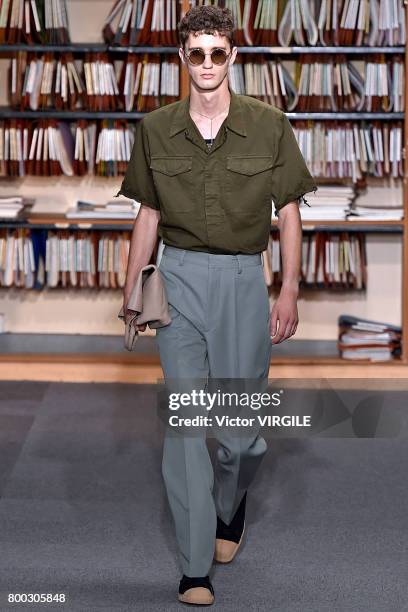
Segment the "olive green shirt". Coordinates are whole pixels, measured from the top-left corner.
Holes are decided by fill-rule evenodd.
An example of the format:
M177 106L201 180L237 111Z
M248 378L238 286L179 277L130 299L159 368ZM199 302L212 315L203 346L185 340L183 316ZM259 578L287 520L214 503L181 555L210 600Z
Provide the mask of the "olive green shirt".
M299 198L308 192L317 190L317 186L307 167L288 119L283 111L249 96L236 94L230 89L231 99L228 115L222 124L210 148L189 114L189 96L150 112L139 121L128 167L120 189L116 196L122 195L160 211L158 233L165 244L181 248L216 253L256 253L267 249L271 223L272 199L277 213L286 204Z

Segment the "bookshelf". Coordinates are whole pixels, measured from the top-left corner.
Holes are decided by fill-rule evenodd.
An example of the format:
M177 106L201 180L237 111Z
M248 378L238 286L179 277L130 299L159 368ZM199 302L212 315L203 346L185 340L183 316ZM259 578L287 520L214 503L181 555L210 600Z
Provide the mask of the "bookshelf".
M4 107L0 107L0 118L23 118L31 119L44 117L49 118L76 119L103 119L107 118L118 119L139 119L148 113L144 112L130 111L126 112L118 111L66 111L48 110L38 111L24 110L20 111ZM347 120L401 120L405 117L403 112L379 112L375 113L363 112L359 113L347 112L327 112L323 113L315 112L287 112L286 114L289 119L306 120L322 120L326 119Z
M402 339L402 362L408 366L408 273L408 166L407 162L408 140L407 109L408 111L408 87L407 78L405 78L405 103L404 142L403 152L404 166L403 189L403 204L404 208L403 231L403 245L402 268L402 328L403 332ZM405 53L405 75L408 75L408 41L407 41ZM405 20L406 28L408 25L408 6L406 0L404 0L405 16Z
M403 332L401 358L397 360L402 364L408 365L408 165L406 161L406 153L408 149L408 124L404 120L404 143L403 156L404 162L403 197L404 219L400 221L373 221L369 222L353 221L326 221L322 223L311 221L302 223L304 230L340 231L346 229L350 231L362 231L368 233L379 233L402 234L403 240L403 251L401 271L402 275L402 318L401 323ZM279 56L287 56L308 53L315 54L325 53L329 54L340 53L362 55L375 53L394 54L400 53L404 54L405 74L405 107L403 113L348 113L344 112L330 113L285 113L289 119L311 119L319 120L332 119L347 120L404 119L407 113L408 101L408 62L407 41L406 46L390 47L309 47L297 47L239 46L239 53L269 53ZM299 364L305 365L311 362L316 365L331 363L339 366L354 365L346 360L336 357L318 356L300 357L295 353L279 360L282 365L289 364ZM182 66L181 75L181 97L188 94L188 73ZM408 32L408 12L407 1L404 1L406 28ZM188 0L182 0L183 9L188 10ZM366 365L375 366L375 362L358 362ZM276 220L272 224L272 231L276 230Z
M0 227L19 227L48 229L67 228L73 228L108 229L112 230L117 229L131 230L134 224L132 223L118 219L112 219L108 221L88 221L80 218L68 220L64 217L59 218L54 215L46 216L28 218L26 222L4 222L0 223ZM374 221L375 220L359 221L337 221L328 220L324 221L303 221L302 226L305 231L337 231L377 233L387 233L396 234L403 233L404 225L404 221L392 220L388 221L384 220ZM271 231L277 231L277 221L273 220L271 227Z
M403 221L307 221L303 222L304 231L356 231L379 235L402 236L403 253L402 258L402 309L403 347L401 359L391 363L382 363L381 367L386 366L391 371L393 365L408 365L408 173L407 168L404 167L403 187L404 217ZM119 57L129 53L148 53L173 54L177 52L177 47L120 47L104 44L73 43L69 45L0 45L0 57L6 57L11 52L24 50L35 51L65 51L77 54L96 51L114 53ZM247 54L262 53L285 57L308 53L343 53L355 56L374 53L395 54L405 54L405 75L408 75L407 47L267 47L240 47L238 52ZM1 223L0 227L23 227L49 229L61 228L103 230L132 230L132 223L119 220L106 222L77 220L64 220L53 215L39 219L30 218L24 223ZM139 119L147 113L140 112L98 112L76 111L18 111L0 106L0 118L24 118L31 119L43 117L67 119ZM319 341L309 341L307 358L301 351L301 342L293 342L293 353L284 351L276 357L273 363L285 366L329 365L339 367L348 372L357 365L337 357L313 352L312 344L318 347ZM286 113L289 119L344 120L401 120L405 118L408 101L408 86L406 77L405 82L405 112L399 113L348 113L344 112L332 113ZM155 366L159 364L158 356L153 354L147 343L147 349L140 354L116 356L113 360L120 364L136 364L140 366ZM70 353L72 363L87 361L101 363L107 360L106 354L74 352ZM180 77L180 96L184 97L188 92L188 72L181 66ZM408 149L408 129L404 121L404 144L403 155ZM369 366L374 373L380 364L359 361L358 365ZM11 358L0 349L0 362L7 362ZM189 5L188 0L180 0L184 11ZM277 231L275 220L270 228L273 232ZM26 361L28 357L21 354L21 360ZM56 353L49 354L51 360ZM407 9L405 13L408 28ZM39 361L45 359L44 354Z

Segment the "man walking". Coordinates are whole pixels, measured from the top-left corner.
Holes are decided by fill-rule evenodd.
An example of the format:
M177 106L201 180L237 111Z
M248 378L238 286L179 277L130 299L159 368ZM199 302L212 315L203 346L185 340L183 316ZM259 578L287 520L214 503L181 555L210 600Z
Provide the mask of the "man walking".
M153 111L140 120L127 172L118 193L142 203L132 234L124 299L124 310L137 273L150 259L159 234L165 246L159 267L167 289L171 323L156 332L162 368L166 379L241 378L267 380L272 345L283 341L295 333L298 321L297 304L301 246L301 226L297 199L318 188L305 163L286 115L278 109L248 96L235 94L228 86L228 69L236 59L237 49L233 44L234 24L230 10L215 6L202 6L190 9L179 23L180 57L190 73L190 93L186 98ZM183 572L178 595L181 602L210 605L214 600L214 590L208 575L213 559L224 564L232 561L240 545L245 526L245 508L247 491L266 449L266 442L256 431L252 436L238 437L218 432L217 463L213 472L204 436L187 437L167 431L164 442L162 472L175 525ZM271 217L271 198L275 204L279 222L283 272L282 289L271 311L264 279L261 254L268 246Z

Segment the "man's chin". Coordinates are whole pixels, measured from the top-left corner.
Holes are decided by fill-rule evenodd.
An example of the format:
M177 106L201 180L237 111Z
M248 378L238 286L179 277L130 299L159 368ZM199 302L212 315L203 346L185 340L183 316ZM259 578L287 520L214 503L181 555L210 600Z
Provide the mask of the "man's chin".
M196 83L197 88L202 91L213 91L215 90L221 85L222 81L217 81L213 79L209 79L207 80L203 79Z

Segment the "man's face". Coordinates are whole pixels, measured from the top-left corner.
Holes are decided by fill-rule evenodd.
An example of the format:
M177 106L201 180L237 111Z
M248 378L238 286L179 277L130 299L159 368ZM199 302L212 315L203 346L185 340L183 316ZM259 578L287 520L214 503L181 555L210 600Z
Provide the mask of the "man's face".
M217 89L227 75L229 66L233 64L237 51L236 47L231 48L228 38L217 34L194 34L190 33L185 45L185 53L188 54L193 49L201 48L206 54L204 63L200 65L192 65L185 56L181 47L179 50L179 56L186 66L192 81L198 90L205 91L211 91ZM213 62L210 54L213 49L223 49L229 55L223 65L218 65Z

